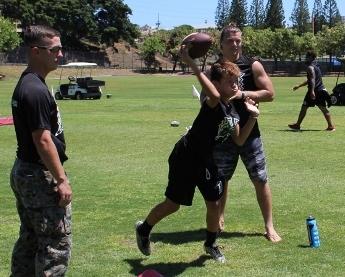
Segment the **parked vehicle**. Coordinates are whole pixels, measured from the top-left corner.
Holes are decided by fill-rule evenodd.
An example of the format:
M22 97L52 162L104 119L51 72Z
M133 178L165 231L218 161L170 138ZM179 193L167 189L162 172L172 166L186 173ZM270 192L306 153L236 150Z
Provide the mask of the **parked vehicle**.
M345 83L338 83L340 74L343 73L345 76L345 58L339 58L337 59L342 65L342 71L344 72L339 71L338 74L336 84L332 91L333 92L330 96L332 105L337 106L345 106Z
M99 80L94 80L91 76L91 69L97 66L97 63L77 62L73 62L61 66L61 70L59 86L54 94L55 99L59 100L67 98L79 100L84 99L100 99L102 95L102 91L101 86L105 86L105 81ZM64 68L76 68L76 76L68 76L69 83L61 84L61 79L62 73ZM83 69L90 68L90 75L87 77L83 77Z

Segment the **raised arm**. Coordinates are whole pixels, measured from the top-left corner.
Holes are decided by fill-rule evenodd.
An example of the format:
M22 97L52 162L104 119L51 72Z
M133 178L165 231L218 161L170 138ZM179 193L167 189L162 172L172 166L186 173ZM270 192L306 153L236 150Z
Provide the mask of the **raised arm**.
M197 78L199 82L202 87L202 91L204 92L207 97L206 100L208 105L212 108L216 106L219 103L220 99L220 95L218 91L211 81L208 79L204 73L200 71L200 70L188 53L188 46L186 45L182 45L181 47L180 54L183 61L184 62L191 68Z

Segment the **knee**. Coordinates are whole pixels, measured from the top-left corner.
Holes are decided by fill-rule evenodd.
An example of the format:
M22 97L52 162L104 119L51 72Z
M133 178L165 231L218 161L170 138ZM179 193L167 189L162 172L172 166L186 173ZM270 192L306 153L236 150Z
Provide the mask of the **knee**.
M171 213L177 212L179 210L180 206L180 205L174 202L167 198L162 204L162 208L167 211Z
M330 114L329 110L325 107L321 106L318 106L321 111L324 115L329 115Z
M268 190L270 189L269 185L267 181L253 181L254 186L256 191L263 191Z
M221 204L220 206L220 202L219 200L217 201L206 201L207 210L211 212L215 211L219 211Z

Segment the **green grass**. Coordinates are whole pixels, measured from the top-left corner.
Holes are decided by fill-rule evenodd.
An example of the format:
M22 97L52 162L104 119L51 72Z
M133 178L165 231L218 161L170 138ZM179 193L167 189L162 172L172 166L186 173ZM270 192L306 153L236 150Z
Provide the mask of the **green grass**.
M62 113L70 160L65 164L73 187L73 250L68 276L133 276L151 267L168 276L259 276L343 276L345 251L344 234L344 168L343 164L345 113L345 107L332 107L331 112L338 131L331 133L323 132L326 124L319 109L310 109L303 125L305 132L290 132L286 125L296 120L305 93L302 87L297 93L291 93L291 87L304 78L273 78L276 90L276 100L272 103L262 103L259 121L267 157L273 200L275 225L284 240L278 244L269 243L261 235L264 231L262 218L257 204L253 187L240 161L231 185L231 192L226 212L226 231L219 241L227 258L227 263L220 266L203 254L205 206L199 192L195 196L193 206L182 209L156 226L152 235L154 245L153 254L148 258L141 255L136 247L134 227L136 220L144 218L152 207L163 199L167 178L167 159L174 144L185 131L184 127L191 124L198 111L199 103L191 97L191 84L198 84L194 76L149 76L105 77L106 85L105 92L113 94L111 99L77 101L69 100L58 102ZM13 126L0 127L0 276L8 276L11 252L17 237L19 224L13 195L9 186L9 173L15 156L16 142ZM321 238L321 249L308 249L305 218L312 213L318 221ZM0 82L0 115L10 115L10 99L16 80L6 79ZM335 78L327 77L325 82L330 91L335 83ZM169 127L172 120L179 120L182 124L177 128ZM48 85L56 85L57 81L49 78Z

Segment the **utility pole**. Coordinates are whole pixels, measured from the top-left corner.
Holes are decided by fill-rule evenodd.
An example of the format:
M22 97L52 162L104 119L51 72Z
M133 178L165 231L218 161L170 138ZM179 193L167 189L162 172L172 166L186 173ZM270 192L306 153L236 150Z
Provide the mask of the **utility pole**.
M159 19L159 12L158 14L158 19L156 23L157 29L158 31L160 24L161 26L161 23Z
M315 34L315 19L314 14L312 11L311 21L312 27L312 32L314 36Z

